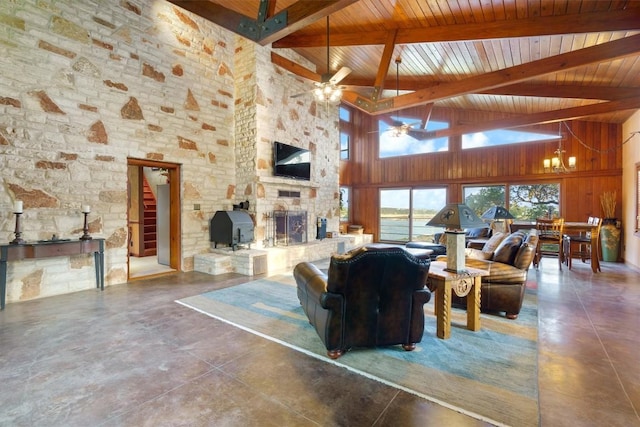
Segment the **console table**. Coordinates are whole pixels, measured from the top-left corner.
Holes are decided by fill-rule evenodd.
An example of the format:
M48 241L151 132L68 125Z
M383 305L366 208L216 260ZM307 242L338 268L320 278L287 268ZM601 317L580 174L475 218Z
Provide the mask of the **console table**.
M5 305L7 273L7 262L27 259L31 259L78 255L83 254L93 254L94 256L96 279L96 287L104 291L104 239L100 238L94 238L89 240L65 240L34 242L29 242L22 244L6 244L0 245L0 310L4 309Z

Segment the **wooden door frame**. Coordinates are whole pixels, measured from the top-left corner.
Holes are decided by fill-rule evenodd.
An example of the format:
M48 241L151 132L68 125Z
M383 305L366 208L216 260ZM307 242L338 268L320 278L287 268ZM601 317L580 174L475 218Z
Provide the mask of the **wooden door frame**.
M176 163L163 162L144 159L131 158L127 158L127 166L132 166L158 168L166 169L168 174L170 198L170 236L169 240L170 254L170 267L177 271L181 271L181 261L182 257L181 244L181 225L180 172L181 165ZM129 249L127 246L127 265L129 261ZM129 223L128 212L127 214L127 223ZM129 242L130 237L129 235L126 242ZM130 196L128 192L128 199L129 199ZM127 205L131 202L128 200Z

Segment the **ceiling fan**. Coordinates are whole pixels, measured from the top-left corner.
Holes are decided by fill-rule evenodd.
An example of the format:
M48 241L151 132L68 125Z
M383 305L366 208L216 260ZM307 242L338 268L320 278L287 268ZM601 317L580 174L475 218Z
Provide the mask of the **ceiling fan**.
M310 91L315 95L316 100L330 104L336 104L340 101L342 94L342 88L337 86L339 82L352 72L350 68L342 66L333 76L330 71L330 60L329 56L330 50L330 35L329 16L326 17L327 22L326 29L327 34L326 61L327 67L326 72L321 75L321 82L314 82L316 87ZM293 95L290 97L297 97L305 95L308 91L300 94Z
M422 124L422 122L406 123L400 119L398 114L395 119L391 117L391 123L384 132L389 134L393 137L399 137L403 135L409 135L415 139L424 140L433 137L434 131L428 131L423 128L414 128L413 126ZM399 96L399 66L403 60L399 56L395 59L396 69L396 96Z

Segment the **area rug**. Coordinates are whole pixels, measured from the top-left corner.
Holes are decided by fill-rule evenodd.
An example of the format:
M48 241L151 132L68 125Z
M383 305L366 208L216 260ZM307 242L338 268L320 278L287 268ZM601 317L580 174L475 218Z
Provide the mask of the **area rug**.
M524 426L537 426L539 418L538 407L537 363L537 299L534 292L527 292L521 313L515 322L496 315L481 314L481 331L473 332L466 330L466 311L453 309L451 339L443 340L437 338L433 299L425 307L425 332L422 341L414 351L406 352L400 346L372 349L353 349L335 361L326 357L326 350L304 313L297 298L295 282L291 275L279 275L182 299L178 303L207 315L314 357L344 368L481 420L497 425Z

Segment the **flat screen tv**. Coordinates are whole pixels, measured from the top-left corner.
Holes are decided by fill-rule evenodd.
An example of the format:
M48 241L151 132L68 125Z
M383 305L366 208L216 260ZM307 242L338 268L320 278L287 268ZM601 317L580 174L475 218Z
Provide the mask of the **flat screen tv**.
M274 176L286 177L296 179L305 180L310 181L310 152L308 150L275 141L274 144Z

